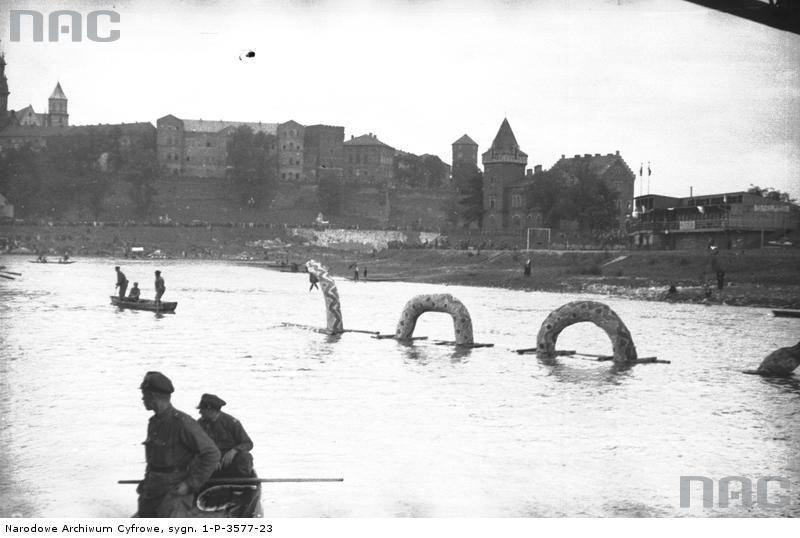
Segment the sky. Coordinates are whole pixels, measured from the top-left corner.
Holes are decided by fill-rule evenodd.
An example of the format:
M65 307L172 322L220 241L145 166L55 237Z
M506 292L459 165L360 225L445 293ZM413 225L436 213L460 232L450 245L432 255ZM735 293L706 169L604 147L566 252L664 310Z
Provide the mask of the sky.
M778 189L800 199L800 37L679 0L326 0L210 1L92 0L28 1L0 0L0 49L6 54L10 109L32 105L37 112L46 112L47 99L58 81L69 98L70 124L152 121L167 114L194 119L277 122L293 119L303 124L344 125L346 139L371 132L394 148L419 154L432 153L451 163L451 144L465 133L478 143L481 154L488 149L503 119L507 117L530 168L537 164L550 168L561 156L619 152L637 175L636 194L694 195L746 190L751 184ZM116 42L33 42L29 27L23 25L21 40L10 42L10 9L36 9L46 15L56 9L72 9L85 15L94 9L112 9L121 14ZM644 163L644 181L638 181L639 166ZM256 53L254 58L242 57L249 49Z

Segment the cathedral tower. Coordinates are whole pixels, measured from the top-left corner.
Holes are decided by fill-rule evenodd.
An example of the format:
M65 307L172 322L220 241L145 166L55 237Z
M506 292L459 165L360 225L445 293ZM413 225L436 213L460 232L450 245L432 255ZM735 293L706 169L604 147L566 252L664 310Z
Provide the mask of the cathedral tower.
M47 125L52 126L68 126L67 98L62 89L59 82L49 98L49 105Z
M507 219L508 211L505 188L525 178L525 168L527 164L527 154L521 151L508 121L504 119L489 150L481 155L484 168L483 196L484 204L483 228L500 230L508 226Z

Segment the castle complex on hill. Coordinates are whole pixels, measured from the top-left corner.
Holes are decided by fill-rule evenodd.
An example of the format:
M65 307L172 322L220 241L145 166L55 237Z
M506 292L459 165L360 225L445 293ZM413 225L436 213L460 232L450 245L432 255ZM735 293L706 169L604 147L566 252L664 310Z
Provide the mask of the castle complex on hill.
M303 125L293 120L281 123L188 119L167 115L158 119L155 127L149 122L110 125L70 126L67 96L58 82L49 99L48 113L36 113L31 104L17 112L8 110L8 84L5 72L5 59L0 55L0 149L28 144L34 147L44 147L49 137L83 133L90 129L119 129L122 144L131 137L154 134L156 159L169 177L215 179L226 178L228 170L228 143L240 125L271 137L268 148L277 158L277 179L281 184L314 187L324 178L343 184L387 192L396 189L425 192L439 191L452 198L458 196L449 165L430 155L418 156L393 148L371 133L345 140L344 126L318 125ZM490 147L480 156L483 167L483 230L501 232L541 226L542 218L538 202L533 195L533 187L542 169L541 164L527 170L528 155L520 149L508 120L504 119ZM618 226L623 227L629 202L633 199L635 175L617 152L613 154L576 155L573 159L562 156L551 168L566 182L573 181L580 170L588 170L618 194ZM478 168L478 144L467 134L452 143L452 164L465 163ZM443 223L446 217L442 208L431 220ZM421 164L432 160L440 165L427 168ZM414 177L414 173L427 174L424 180Z

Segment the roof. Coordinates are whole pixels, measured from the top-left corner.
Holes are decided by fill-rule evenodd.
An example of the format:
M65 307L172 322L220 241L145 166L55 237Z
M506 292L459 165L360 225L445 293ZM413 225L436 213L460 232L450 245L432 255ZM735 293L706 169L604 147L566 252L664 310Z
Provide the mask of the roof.
M498 152L519 150L519 146L508 121L505 117L490 148Z
M488 158L504 160L504 157L512 156L515 161L522 163L527 161L527 154L521 151L508 121L505 117L491 146L483 155L484 160Z
M271 134L276 134L278 124L274 123L252 122L230 121L221 120L217 121L212 121L200 119L182 119L185 132L198 132L215 133L220 131L229 127L237 127L241 125L249 126L253 131L258 132L262 131Z
M50 97L50 99L67 99L67 98L62 89L60 85L60 82L57 82L57 84Z
M384 147L393 150L395 149L379 140L376 135L370 134L366 134L352 139L344 142L344 146L377 146Z
M64 135L82 134L91 131L107 131L116 128L120 128L124 133L139 132L156 128L150 122L138 122L135 123L83 125L77 126L27 126L13 125L8 127L0 132L0 138L11 137L26 137L37 138Z
M471 139L468 135L464 134L462 137L455 141L452 145L467 145L478 146L478 144Z
M587 166L589 171L596 176L601 177L613 166L620 162L630 174L635 177L635 175L622 158L617 151L616 155L611 153L605 155L597 154L593 154L577 155L571 158L567 158L563 156L555 163L551 169L560 169L573 174L577 173L581 167Z

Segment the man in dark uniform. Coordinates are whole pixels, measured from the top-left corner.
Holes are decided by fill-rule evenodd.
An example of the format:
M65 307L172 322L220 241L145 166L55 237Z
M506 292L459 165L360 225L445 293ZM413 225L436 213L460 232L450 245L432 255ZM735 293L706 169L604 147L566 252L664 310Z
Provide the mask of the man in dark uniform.
M144 443L147 464L144 479L138 487L138 517L187 517L192 507L194 495L209 478L220 461L220 454L214 443L190 416L172 407L170 398L174 388L170 380L161 373L151 371L146 374L140 387L145 408L156 413L149 420L146 439Z
M128 281L124 273L121 271L119 266L115 266L115 270L117 274L117 280L116 287L119 288L119 299L124 301L125 297L125 293L128 285Z
M155 270L155 291L156 289L155 302L158 304L165 291L165 285L164 280L161 276L160 270Z
M253 460L250 452L253 447L252 441L239 421L235 418L221 411L221 407L227 405L225 401L213 394L202 394L199 406L201 417L198 422L203 429L215 443L221 454L220 467L213 477L251 477L253 470Z

